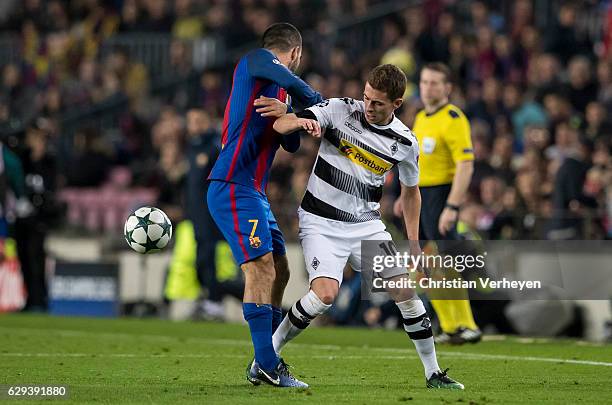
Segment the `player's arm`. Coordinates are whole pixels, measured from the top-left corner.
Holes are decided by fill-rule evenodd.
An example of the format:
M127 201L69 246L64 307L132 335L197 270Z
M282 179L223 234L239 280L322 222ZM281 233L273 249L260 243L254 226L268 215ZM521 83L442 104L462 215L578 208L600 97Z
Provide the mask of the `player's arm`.
M400 185L400 196L398 199L401 210L401 215L404 220L406 232L410 247L410 251L412 255L419 255L421 251L419 243L419 227L421 204L421 197L418 185L419 176L418 157L419 151L416 142L411 148L410 152L406 158L398 164L398 170Z
M454 118L451 114L452 122L445 136L446 141L449 146L456 168L450 192L446 202L446 206L440 216L438 226L440 233L444 235L453 228L458 219L458 210L465 200L474 169L473 160L474 159L471 139L469 122L464 115L459 115Z
M247 55L247 64L249 72L253 77L269 80L276 83L283 88L302 106L311 106L320 102L323 100L322 96L314 90L306 83L278 61L271 53L263 50L258 50Z
M297 131L304 130L311 135L315 137L321 137L321 127L314 114L308 110L304 110L303 112L296 114L293 113L284 115L276 120L273 125L275 131L283 135L291 134Z
M293 133L292 133L282 137L280 142L283 149L288 152L293 153L297 152L299 148L301 143L300 132L298 131Z
M404 221L409 247L410 254L414 256L421 256L421 249L419 241L419 227L421 204L421 197L418 185L411 186L407 186L400 182L401 190L399 199L401 202L402 216ZM421 270L421 268L417 268L417 270Z
M472 175L474 170L473 160L464 160L456 163L456 171L453 180L451 191L447 199L447 205L459 206L464 202L467 195L467 191L470 184Z
M419 225L421 205L421 197L418 185L408 186L401 184L400 198L402 203L402 216L404 220L408 240L413 241L418 241L419 233Z
M344 98L346 99L332 98L310 107L296 114L287 114L276 121L273 128L278 132L284 134L299 130L304 129L312 135L316 137L321 137L321 129L326 128L335 128L334 122L345 116L350 110L349 106L352 99ZM313 130L308 129L311 125L315 126Z

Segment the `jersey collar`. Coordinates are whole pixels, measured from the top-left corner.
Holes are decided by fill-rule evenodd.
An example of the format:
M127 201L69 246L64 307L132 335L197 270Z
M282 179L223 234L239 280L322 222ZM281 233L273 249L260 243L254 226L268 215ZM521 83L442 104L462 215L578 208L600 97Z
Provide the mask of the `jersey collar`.
M428 118L429 117L434 115L443 109L450 104L448 102L437 108L437 109L430 113L427 113L425 110L425 114Z
M375 128L380 129L387 129L391 127L395 120L395 114L393 113L391 121L386 125L381 125L373 124L368 122L368 124Z

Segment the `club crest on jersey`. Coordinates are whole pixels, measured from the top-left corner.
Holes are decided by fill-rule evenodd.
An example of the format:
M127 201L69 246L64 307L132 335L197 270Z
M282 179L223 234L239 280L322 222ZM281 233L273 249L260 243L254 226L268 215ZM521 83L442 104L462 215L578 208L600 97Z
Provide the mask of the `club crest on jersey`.
M366 150L352 144L344 139L342 139L339 144L338 148L341 153L355 164L364 168L367 170L379 175L382 175L393 167L392 163L387 162L374 154Z
M311 263L311 267L312 266L314 270L318 270L317 269L320 263L318 259L315 257L314 257Z
M398 146L397 142L395 142L391 145L390 150L391 148L391 154L394 155L395 155L395 152L396 154L398 150Z
M260 247L261 245L261 241L259 237L257 236L252 236L254 237L249 237L249 243L252 248L256 249Z

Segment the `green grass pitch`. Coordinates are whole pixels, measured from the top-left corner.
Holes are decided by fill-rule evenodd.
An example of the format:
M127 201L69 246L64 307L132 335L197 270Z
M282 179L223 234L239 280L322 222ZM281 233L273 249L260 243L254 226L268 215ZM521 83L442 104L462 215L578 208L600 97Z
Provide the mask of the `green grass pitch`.
M475 345L459 347L437 347L440 366L450 368L449 375L465 384L465 392L426 390L421 364L407 336L399 331L334 328L311 328L286 347L283 354L297 376L312 385L308 390L280 389L267 386L253 387L245 380L244 369L253 354L246 325L126 319L109 320L22 315L1 315L0 320L0 384L68 385L71 398L60 403L197 403L202 404L229 403L233 404L318 403L384 404L389 403L425 404L517 404L604 403L612 401L612 346L591 344L570 340L522 339L498 337ZM25 403L1 400L2 403Z

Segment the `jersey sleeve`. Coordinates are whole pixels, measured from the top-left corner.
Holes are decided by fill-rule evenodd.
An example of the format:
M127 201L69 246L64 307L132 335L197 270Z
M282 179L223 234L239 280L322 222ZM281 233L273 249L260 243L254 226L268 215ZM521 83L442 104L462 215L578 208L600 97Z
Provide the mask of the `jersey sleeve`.
M280 137L280 142L283 149L288 152L293 153L297 152L300 146L301 142L300 135L301 131L296 131L289 134Z
M347 98L331 98L306 109L314 114L317 120L322 128L336 128L338 122L347 116L350 112L351 102L355 104L354 100Z
M413 187L417 185L419 180L419 168L418 164L419 152L418 144L414 141L413 144L410 148L410 150L405 159L399 162L398 165L399 181L405 186L409 187Z
M457 162L474 160L473 148L471 138L471 133L469 121L464 115L451 110L449 113L450 125L448 126L448 130L443 133L443 137L451 152L452 158L455 163Z
M250 53L246 56L248 71L251 76L272 81L276 83L287 91L300 105L307 106L311 106L324 100L319 93L315 91L306 83L287 68L270 52L264 49L259 49Z

